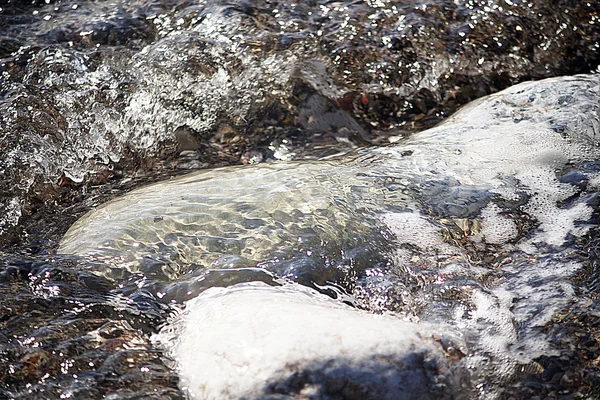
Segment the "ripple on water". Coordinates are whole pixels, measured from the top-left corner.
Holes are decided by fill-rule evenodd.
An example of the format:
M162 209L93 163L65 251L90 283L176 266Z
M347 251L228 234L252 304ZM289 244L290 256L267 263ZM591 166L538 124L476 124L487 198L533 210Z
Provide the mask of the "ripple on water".
M519 367L540 357L557 355L543 330L558 312L577 300L570 279L582 266L574 251L574 238L580 237L592 228L594 207L585 194L596 189L581 182L594 182L598 173L588 165L598 157L597 136L600 84L598 76L590 75L525 83L473 103L440 126L417 134L396 146L361 150L334 160L318 162L277 163L241 168L226 168L204 171L133 191L126 196L103 205L74 224L61 243L60 252L78 254L136 274L144 273L140 260L157 258L166 265L176 265L177 272L161 279L197 283L186 288L201 294L201 275L228 265L263 268L277 279L294 280L371 311L391 311L464 339L465 350L455 362L459 370L469 371L471 382L482 397L499 395L498 389L515 375ZM204 381L194 381L185 365L194 364L194 354L175 346L174 354L180 360L180 371L198 391ZM178 324L181 342L202 342L188 330L185 315ZM587 176L575 185L556 178L566 169ZM188 300L187 310L202 309L202 300ZM240 383L244 372L234 371L227 379ZM165 299L178 300L174 295L165 291ZM572 96L566 104L561 98L567 92ZM273 360L266 356L256 368ZM260 323L254 321L251 329L261 330ZM266 351L264 342L256 342L257 348ZM354 312L350 309L342 313L351 319ZM561 121L560 133L555 128L556 121ZM469 210L454 216L453 210ZM277 337L268 343L277 346Z
M0 188L7 193L0 198L0 234L6 234L40 202L60 199L60 184L70 186L79 194L108 177L119 177L121 169L133 173L182 150L200 150L195 161L177 163L181 169L219 164L236 164L274 158L309 158L346 151L357 145L387 143L390 136L397 138L434 125L469 101L521 81L590 71L597 66L600 30L598 2L557 1L549 7L546 0L525 2L429 0L416 4L412 1L329 2L281 1L230 2L218 0L198 1L111 0L93 1L62 0L54 1L11 2L0 7L3 31L0 35L2 110L0 146L7 150L0 161Z

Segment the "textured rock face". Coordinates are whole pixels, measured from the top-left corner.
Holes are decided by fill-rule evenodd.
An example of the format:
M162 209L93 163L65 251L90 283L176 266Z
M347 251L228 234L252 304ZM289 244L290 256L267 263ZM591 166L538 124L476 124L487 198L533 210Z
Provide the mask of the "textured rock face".
M201 149L194 158L177 164L185 168L261 161L268 158L302 158L334 153L355 144L386 142L388 135L402 135L431 126L467 102L523 80L592 71L598 64L599 14L597 2L535 1L448 2L435 0L416 4L412 1L358 2L233 2L213 1L59 2L13 2L1 8L0 19L4 28L0 36L2 94L0 128L0 169L2 186L0 234L47 205L69 203L94 184L126 177L184 149Z
M327 161L284 162L242 167L227 167L203 171L142 188L97 208L74 224L61 242L60 253L80 255L95 263L94 272L116 280L135 275L166 301L186 301L187 312L160 339L178 362L186 390L210 397L234 396L241 392L257 398L275 393L300 396L328 391L335 380L342 388L359 376L371 384L355 389L369 391L382 385L393 393L408 379L415 384L407 399L422 390L432 396L460 395L477 386L481 398L499 396L502 387L526 368L537 368L534 359L558 355L546 329L558 315L581 301L570 279L583 269L575 244L597 224L598 155L600 76L580 75L520 84L467 105L443 124L386 147L364 149ZM351 347L329 352L333 345L324 338L331 327L335 341L346 341L342 326L363 318L349 309L317 308L296 285L283 290L303 299L281 312L268 306L270 293L277 299L280 290L253 285L206 291L212 287L255 281L276 285L293 281L373 312L389 311L421 321L417 326L396 320L389 323L413 345L408 348L384 335L371 341L347 337ZM237 344L224 342L222 352L212 344L211 328L202 321L214 321L218 329L228 330L230 318L245 329L260 331L262 320L275 335L250 334L248 348L257 348L266 357L253 357L233 350ZM337 321L339 309L340 325L311 324L313 334L300 349L288 334L318 315ZM453 336L465 335L466 349L437 351L429 333L454 332ZM339 356L356 344L356 354L377 353L380 364ZM214 361L225 378L207 379L205 366ZM195 330L200 329L207 341L196 341ZM195 371L196 356L205 360ZM435 367L422 360L435 360Z

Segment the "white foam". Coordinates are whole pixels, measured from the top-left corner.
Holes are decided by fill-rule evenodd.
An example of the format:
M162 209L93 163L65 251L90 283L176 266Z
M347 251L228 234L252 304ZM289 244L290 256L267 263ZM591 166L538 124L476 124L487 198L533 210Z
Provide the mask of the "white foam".
M429 221L417 212L400 212L396 213L387 213L382 216L381 219L395 236L400 244L409 244L425 251L430 251L435 250L446 253L453 253L457 250L443 242L440 232L440 228Z
M518 229L516 224L512 219L504 217L499 213L503 210L495 204L491 203L481 211L482 225L479 235L486 243L492 244L503 245L515 239L518 234Z
M511 345L517 341L517 333L514 324L513 316L510 310L512 296L508 296L504 293L498 296L491 296L479 290L475 290L472 297L472 301L478 306L471 313L470 323L476 323L476 326L471 327L481 331L481 339L479 344L485 351L495 355L496 357L507 353Z
M571 185L559 183L556 178L555 173L551 168L552 165L533 165L516 175L525 185L532 196L523 210L535 217L540 223L540 232L531 241L536 242L543 242L555 246L562 245L567 235L572 234L580 235L585 233L585 228L575 228L575 221L586 221L591 217L592 209L581 203L569 208L559 208L556 203L566 199L576 192Z
M207 399L242 398L260 398L270 384L283 382L294 374L320 368L325 363L338 363L337 379L346 375L350 380L354 370L367 368L386 371L386 377L360 375L364 381L354 383L384 393L383 398L429 398L437 384L444 382L449 391L452 380L441 349L432 342L429 328L388 316L375 316L340 304L312 290L299 286L271 287L258 282L226 288L212 288L186 303L185 311L153 339L167 348L170 355L177 361L182 384L192 397Z
M593 173L589 175L588 189L590 190L599 191L600 189L600 173Z

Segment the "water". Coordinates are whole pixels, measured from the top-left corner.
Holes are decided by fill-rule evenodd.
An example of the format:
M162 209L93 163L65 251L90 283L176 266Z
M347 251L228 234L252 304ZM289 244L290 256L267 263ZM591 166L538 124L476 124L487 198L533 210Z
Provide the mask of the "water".
M321 162L280 163L204 171L139 189L97 208L74 224L64 237L58 252L106 262L97 272L109 277L127 272L170 283L157 290L157 296L181 303L179 286L172 281L187 280L185 287L195 294L203 290L193 288L206 272L227 268L259 267L286 281L295 281L376 312L393 311L417 320L452 326L437 331L470 337L461 366L473 376L472 386L481 388L482 397L497 395L495 386L538 357L555 353L540 331L558 311L577 299L568 279L582 267L571 254L573 238L583 236L594 226L589 198L572 185L558 180L555 173L569 168L571 173L597 158L599 79L594 75L521 84L470 105L438 127L417 134L395 146L364 150L333 160ZM174 350L182 372L195 395L219 398L219 389L198 389L213 386L202 379L203 373L189 370L205 356L205 349L194 353L189 350ZM387 300L395 294L368 293L364 302L356 301L374 275L383 280L399 279L410 295L393 299L395 303L407 302L404 308L367 307ZM462 240L443 235L443 222L468 223L475 229L462 231ZM185 327L174 342L204 341L209 349L215 346L205 335L193 333L195 329ZM520 212L535 222L526 232L519 232L518 217L511 212ZM229 387L244 376L225 372L222 386ZM258 301L240 299L240 306L264 308ZM258 321L246 329L249 336L264 329ZM186 305L193 310L206 304L200 297ZM581 172L582 179L596 180L597 172ZM483 286L480 279L487 275L499 281ZM305 338L308 348L320 348L318 341ZM283 332L266 342L278 347L277 337L288 338ZM212 314L202 314L206 324L212 326ZM247 337L248 346L265 347ZM215 354L230 360L226 349ZM461 295L445 297L445 291L453 291ZM225 344L238 342L218 336ZM420 390L435 395L422 384ZM503 257L513 258L498 266ZM230 310L234 304L217 306ZM420 289L413 282L425 282ZM248 394L256 391L244 385ZM462 393L460 387L450 393Z
M10 398L182 398L178 373L163 349L176 358L168 340L160 346L150 340L171 316L174 307L212 288L258 281L271 285L300 283L351 306L424 324L446 324L467 347L455 353L434 340L461 379L447 386L470 397L572 395L591 399L599 386L597 360L597 190L595 77L567 79L542 92L536 87L472 107L439 128L410 136L450 116L460 105L524 80L593 71L598 67L599 9L595 2L500 1L472 2L186 2L52 1L1 4L0 57L0 240L2 244L1 395ZM256 163L252 168L217 169L134 192L129 209L121 199L103 206L115 219L85 232L85 219L73 226L56 254L61 235L86 211L138 186L200 168ZM326 369L316 364L296 383L280 379L280 391L300 397L331 386ZM194 188L181 197L172 193L177 186ZM130 212L151 217L126 219ZM173 202L173 209L164 210L165 198ZM268 187L262 197L252 187ZM199 191L213 182L218 190ZM365 149L394 142L398 146Z
M306 158L346 151L354 144L377 143L432 126L469 101L527 79L590 71L598 65L598 10L595 2L577 4L536 2L352 2L290 3L201 1L196 3L175 2L61 1L49 5L10 3L2 8L4 55L2 66L2 183L2 232L15 233L11 227L49 202L70 203L65 188L102 183L154 167L158 159L175 156L180 149L201 150L193 159L178 164L182 169L276 158Z

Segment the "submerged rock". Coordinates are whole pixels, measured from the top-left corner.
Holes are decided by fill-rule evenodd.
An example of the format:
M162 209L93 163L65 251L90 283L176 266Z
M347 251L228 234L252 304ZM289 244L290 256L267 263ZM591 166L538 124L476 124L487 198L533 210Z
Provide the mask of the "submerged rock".
M470 105L439 127L416 134L399 145L362 150L331 161L265 164L251 167L232 167L199 172L138 189L119 199L103 204L73 225L61 241L59 252L91 256L138 271L145 258L163 262L185 275L186 265L199 265L206 268L218 268L223 257L237 257L234 265L250 266L273 259L288 259L312 252L335 261L335 255L388 241L380 232L391 229L401 242L425 249L440 248L441 240L412 242L408 225L415 225L421 219L411 217L414 213L429 214L436 220L452 218L475 218L483 208L491 224L484 224L480 241L495 245L518 241L518 232L512 222L501 225L498 215L518 208L539 222L535 243L561 246L567 236L583 230L572 222L590 218L591 209L584 203L574 203L565 209L556 206L576 193L575 186L556 180L555 171L596 158L599 78L593 75L570 78L561 78L519 85ZM424 227L424 220L414 232L437 229ZM571 93L568 101L563 100L565 91ZM410 218L406 224L397 218Z
M360 145L386 142L389 136L400 136L434 125L466 102L524 80L591 71L598 65L599 11L597 2L547 1L427 1L416 4L412 1L358 2L244 1L76 1L68 0L59 2L11 2L0 8L1 99L0 112L0 240L8 240L6 235L23 218L35 219L37 214L56 205L69 204L91 186L108 179L121 180L183 150L198 151L195 159L174 163L181 168L197 168L209 165L237 164L275 158L310 158L332 154ZM38 229L21 227L23 236ZM73 195L64 196L65 187L72 187Z
M61 243L59 252L76 254L97 262L96 273L115 279L124 274L139 275L144 282L158 282L156 295L178 303L206 290L210 279L236 282L260 281L273 284L277 279L302 283L339 300L375 312L391 312L464 335L470 354L457 353L456 371L469 371L468 386L477 388L479 398L499 396L504 386L540 358L559 356L546 327L556 318L556 313L580 302L570 279L583 268L574 243L596 225L598 209L593 193L597 192L600 121L600 75L584 75L524 83L471 103L438 127L417 134L392 146L360 150L338 158L323 161L285 162L202 171L139 189L97 208L74 224ZM356 369L369 368L361 361L333 357L331 363L317 361L299 369L300 385L294 387L295 378L277 375L269 389L239 386L255 396L282 386L287 394L297 390L325 390L331 376L350 381ZM175 335L182 344L173 345L173 356L184 365L193 365L193 323L179 322ZM196 378L189 371L187 385L202 394L203 386L216 395L230 385ZM260 348L282 345L282 354L296 354L294 344L281 335L260 344ZM236 300L223 308L233 316L246 303L242 294L222 297ZM205 311L202 296L187 303L193 320ZM254 320L254 312L242 313L256 323L273 317L270 311ZM274 276L273 281L257 273L257 267ZM428 365L419 363L418 371L428 376ZM448 387L453 396L463 390L453 384ZM262 370L263 358L248 367ZM402 381L404 366L394 372ZM451 379L465 379L460 372ZM210 274L225 268L226 274ZM384 377L392 371L382 367Z

